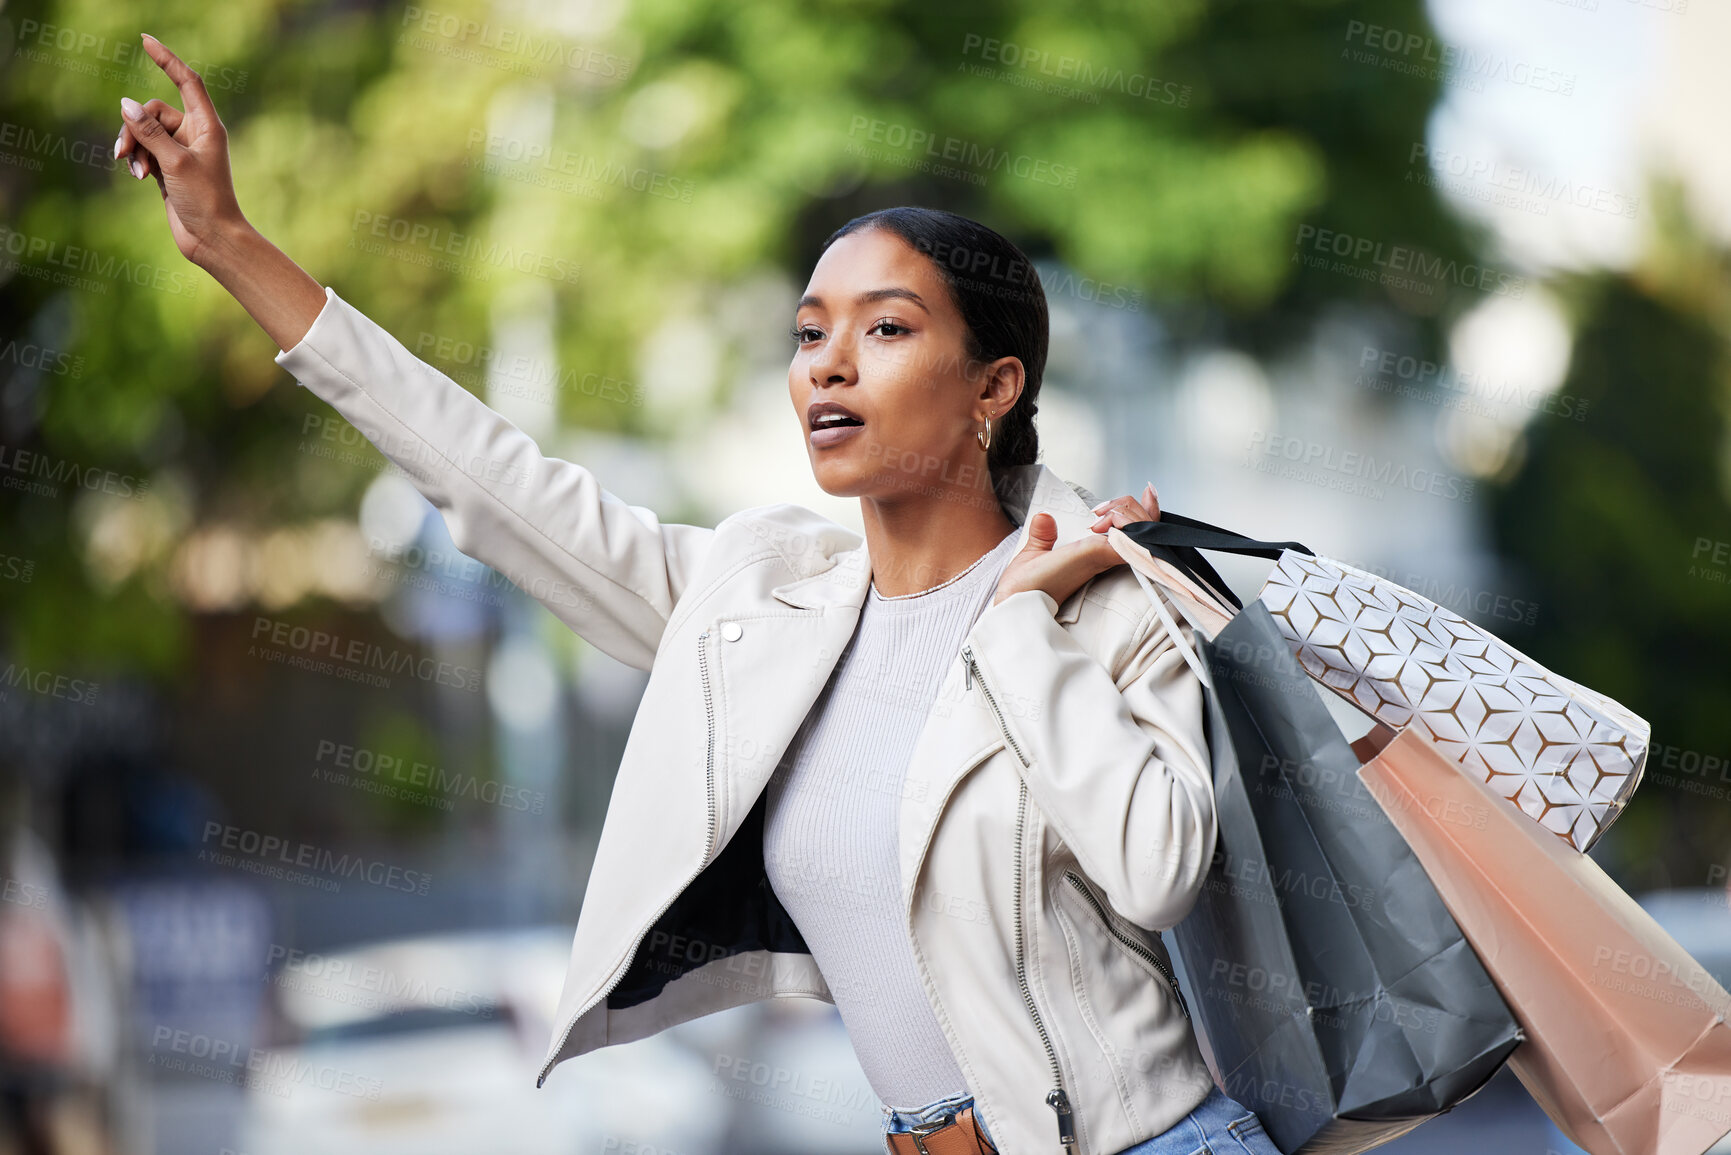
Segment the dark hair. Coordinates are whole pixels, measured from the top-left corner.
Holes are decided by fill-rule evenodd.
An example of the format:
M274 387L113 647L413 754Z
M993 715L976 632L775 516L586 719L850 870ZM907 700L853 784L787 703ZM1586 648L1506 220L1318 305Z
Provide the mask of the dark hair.
M979 363L1015 355L1024 367L1024 387L1015 405L998 419L988 454L988 469L995 479L1012 467L1034 464L1038 456L1038 439L1034 422L1049 340L1048 308L1043 288L1032 262L1013 242L977 221L943 210L907 206L884 209L851 219L824 241L823 252L843 236L870 227L891 233L930 258L946 282L967 329L967 356Z

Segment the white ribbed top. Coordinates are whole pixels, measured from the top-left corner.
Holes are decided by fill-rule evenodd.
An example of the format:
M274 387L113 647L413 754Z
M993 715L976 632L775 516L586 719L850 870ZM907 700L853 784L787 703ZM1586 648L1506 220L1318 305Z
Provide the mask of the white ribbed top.
M905 923L897 835L905 771L944 674L979 615L987 608L1019 535L1019 526L956 578L913 596L885 598L872 585L863 604L856 631L769 782L764 838L764 861L772 888L800 931L829 987L865 1074L883 1105L910 1111L967 1089L916 971Z

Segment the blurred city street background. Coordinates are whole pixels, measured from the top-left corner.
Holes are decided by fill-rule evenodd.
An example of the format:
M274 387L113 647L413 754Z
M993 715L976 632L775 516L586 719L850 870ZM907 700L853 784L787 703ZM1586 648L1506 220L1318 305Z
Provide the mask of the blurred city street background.
M0 1153L862 1155L883 1150L878 1106L830 1004L801 1000L744 1007L565 1063L534 1088L590 862L645 675L597 652L501 575L459 554L434 510L363 435L272 363L277 349L221 287L175 251L157 190L112 161L120 98L181 100L139 46L147 31L200 70L228 130L241 208L266 237L420 355L624 500L694 525L769 501L798 501L858 530L859 506L818 490L785 388L793 306L826 235L854 215L899 203L947 208L985 221L1035 256L1052 312L1051 356L1038 414L1043 461L1104 499L1156 485L1164 508L1270 539L1293 539L1412 588L1651 721L1653 742L1640 791L1592 856L1728 986L1731 979L1731 164L1731 8L1717 0L1106 0L794 5L790 0L437 0L438 6L313 0L0 0ZM1458 1108L1385 1147L1392 1152L1571 1153L1507 1070ZM1269 563L1223 558L1220 571L1253 598ZM392 674L331 660L353 641L383 648Z

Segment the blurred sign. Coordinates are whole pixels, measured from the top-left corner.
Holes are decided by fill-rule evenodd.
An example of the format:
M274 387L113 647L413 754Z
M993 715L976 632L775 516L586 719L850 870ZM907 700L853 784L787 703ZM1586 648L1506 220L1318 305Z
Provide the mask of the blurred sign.
M133 1042L141 1050L150 1051L176 1039L195 1037L224 1043L244 1051L254 1039L264 994L261 975L271 936L271 911L264 897L248 885L230 880L156 880L126 885L115 893L128 946Z

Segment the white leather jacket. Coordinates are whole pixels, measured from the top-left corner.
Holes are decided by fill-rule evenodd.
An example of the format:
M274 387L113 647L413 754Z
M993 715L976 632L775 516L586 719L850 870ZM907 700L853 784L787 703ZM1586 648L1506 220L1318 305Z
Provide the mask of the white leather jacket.
M801 506L784 502L736 512L712 528L666 523L604 490L583 466L543 456L532 439L330 291L311 331L275 359L395 461L442 514L458 549L504 574L600 650L650 674L620 765L580 914L542 1080L557 1062L736 1005L771 997L834 999L798 932L766 882L762 855L763 789L854 630L871 571L862 536ZM1060 605L1043 591L1018 592L980 615L948 670L908 766L899 819L901 883L917 970L981 1115L1004 1155L1052 1155L1072 1127L1075 1155L1112 1155L1168 1128L1195 1108L1213 1087L1158 934L1192 909L1215 851L1216 829L1200 687L1128 566L1100 573ZM1060 544L1093 532L1090 505L1046 465L1023 467L1003 508L1019 525L1042 509L1055 517Z

